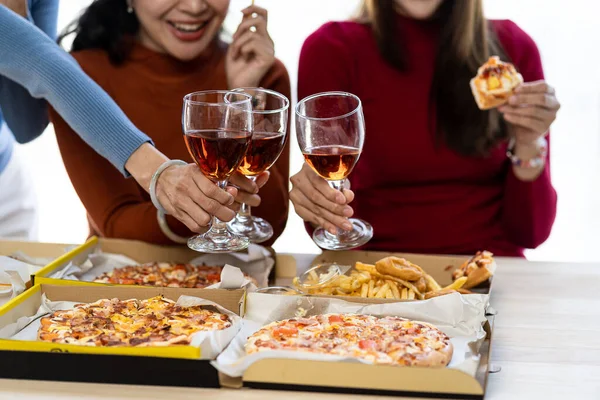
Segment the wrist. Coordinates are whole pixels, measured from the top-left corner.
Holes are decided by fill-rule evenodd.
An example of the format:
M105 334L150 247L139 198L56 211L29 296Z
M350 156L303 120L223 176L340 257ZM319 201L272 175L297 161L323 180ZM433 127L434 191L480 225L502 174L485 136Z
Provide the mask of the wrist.
M540 136L535 142L527 143L517 142L513 137L510 141L506 153L513 166L516 167L526 169L536 169L542 167L545 163L548 150L548 143L546 139Z
M154 172L164 163L169 160L166 156L149 143L144 143L130 156L125 165L125 168L139 184L141 186L149 193L150 183Z

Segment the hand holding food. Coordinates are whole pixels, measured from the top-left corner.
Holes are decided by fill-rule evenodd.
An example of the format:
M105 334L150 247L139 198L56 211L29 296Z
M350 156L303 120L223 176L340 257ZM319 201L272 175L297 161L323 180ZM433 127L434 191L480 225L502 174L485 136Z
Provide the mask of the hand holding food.
M543 80L538 80L540 81L524 83L514 90L514 94L508 98L508 104L502 106L498 109L503 115L504 119L509 123L509 132L510 136L515 138L517 145L524 146L530 146L536 143L536 141L545 135L556 118L560 105L555 93L555 89Z

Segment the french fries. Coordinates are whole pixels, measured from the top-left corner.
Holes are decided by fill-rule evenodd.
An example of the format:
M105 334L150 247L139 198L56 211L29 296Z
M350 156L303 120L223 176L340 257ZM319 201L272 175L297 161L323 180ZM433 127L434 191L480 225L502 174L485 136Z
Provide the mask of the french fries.
M312 295L319 295L350 296L366 298L402 300L418 300L427 299L453 293L467 294L473 293L463 287L467 284L468 278L464 276L454 280L450 285L443 287L429 274L420 267L402 259L404 263L410 266L416 272L412 278L406 274L411 281L387 274L401 275L393 269L377 268L376 265L357 262L352 270L346 275L340 275L330 280L325 280L324 284L319 284L321 277L314 270L309 273L303 288L298 288L305 293ZM294 285L299 287L298 280L294 279Z

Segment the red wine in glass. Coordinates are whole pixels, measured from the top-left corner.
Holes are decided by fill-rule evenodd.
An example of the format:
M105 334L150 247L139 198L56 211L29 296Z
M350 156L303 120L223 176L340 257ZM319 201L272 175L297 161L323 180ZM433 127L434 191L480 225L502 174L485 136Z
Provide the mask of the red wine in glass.
M365 127L361 101L357 96L346 92L324 92L309 96L299 101L296 107L296 130L299 147L307 164L312 168L315 173L327 181L331 186L337 190L343 191L345 180L352 171L360 156L364 144L365 134ZM349 218L352 229L347 231L339 229L335 235L321 227L316 228L313 233L313 240L319 247L329 250L347 250L359 247L368 242L373 236L373 228L368 222L355 218Z
M252 105L253 127L252 139L238 170L242 174L251 180L255 180L260 174L273 166L281 154L285 146L287 129L289 103L289 99L280 93L265 88L240 88L233 91L247 94L252 96ZM265 219L251 215L251 206L243 203L235 219L229 222L228 226L230 230L238 234L246 236L252 243L261 243L271 238L274 233L273 227Z
M222 90L207 90L188 94L183 98L182 125L185 142L189 152L202 173L217 184L221 190L225 190L230 177L237 169L242 161L250 142L253 130L252 105L252 95ZM225 223L213 215L210 229L205 233L194 236L188 240L188 247L194 250L207 253L220 253L238 251L247 248L249 244L248 238L230 231Z
M255 131L252 136L252 139L244 157L238 169L244 176L255 176L269 169L277 160L282 151L285 144L285 133L279 133L257 132Z
M318 174L326 180L344 180L351 172L359 158L361 150L355 147L347 146L326 145L306 149L303 153L305 160L313 169Z
M204 175L215 181L221 181L229 178L232 173L236 170L242 161L250 143L252 135L250 132L244 132L240 131L236 132L220 130L214 130L212 131L190 131L185 136L185 142L190 153Z

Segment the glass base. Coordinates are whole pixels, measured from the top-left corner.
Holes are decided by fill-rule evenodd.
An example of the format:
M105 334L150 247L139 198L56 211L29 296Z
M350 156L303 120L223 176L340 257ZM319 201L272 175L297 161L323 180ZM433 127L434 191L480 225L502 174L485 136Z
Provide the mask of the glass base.
M228 228L235 233L246 237L253 243L261 243L270 239L273 235L273 228L267 221L259 217L242 217L238 216L228 223Z
M207 253L227 253L234 252L246 249L249 245L249 241L247 237L241 236L227 231L222 234L215 234L210 232L195 236L189 239L187 244L190 249L200 252Z
M349 221L353 226L353 231L343 231L342 229L338 235L333 235L321 227L316 229L313 234L313 241L321 248L327 250L347 250L359 247L367 243L373 236L373 228L369 223L359 219L350 218Z

